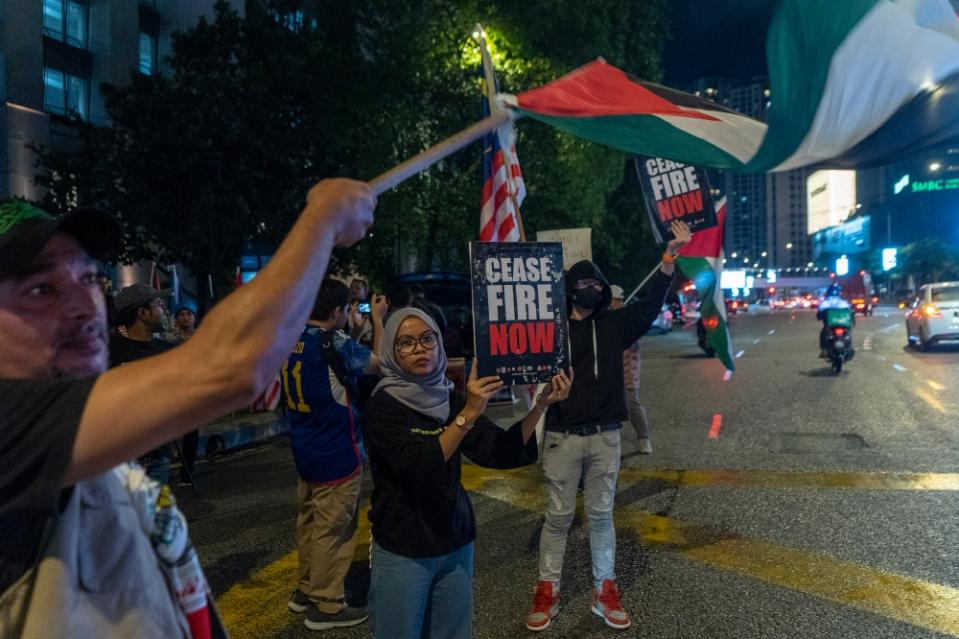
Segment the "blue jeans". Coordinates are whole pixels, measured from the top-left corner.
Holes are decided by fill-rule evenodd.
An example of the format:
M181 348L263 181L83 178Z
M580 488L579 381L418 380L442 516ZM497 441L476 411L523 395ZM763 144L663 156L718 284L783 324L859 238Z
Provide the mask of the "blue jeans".
M409 558L386 551L374 541L371 552L371 584L369 596L370 616L374 639L471 639L472 633L473 600L472 589L473 567L473 543L469 544L447 555L429 558Z
M540 581L560 582L568 531L574 517L579 479L583 476L585 516L588 524L594 586L600 588L603 580L615 580L616 537L613 522L613 510L621 453L620 429L585 436L549 431L545 433L543 448L543 463L548 489L548 503L540 539L539 576Z

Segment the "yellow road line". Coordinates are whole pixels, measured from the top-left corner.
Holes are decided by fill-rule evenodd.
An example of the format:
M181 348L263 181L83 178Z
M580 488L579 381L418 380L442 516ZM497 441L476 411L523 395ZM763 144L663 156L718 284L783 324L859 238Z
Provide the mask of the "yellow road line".
M617 511L617 527L619 531L632 533L650 545L663 545L683 556L715 568L730 570L754 579L946 634L959 636L959 589L886 572L816 553L802 551L758 540L734 537L718 538L708 529L694 526L669 518L629 509Z
M794 472L719 470L680 471L672 470L651 470L624 468L620 470L620 483L625 485L643 481L659 481L672 484L696 487L727 486L740 486L782 488L804 487L813 488L847 488L869 490L958 491L959 487L959 473L854 473L832 472Z
M915 392L916 395L922 399L934 409L942 414L947 414L947 410L940 401L922 388L918 388Z
M217 600L217 604L225 625L234 639L258 639L271 636L280 628L298 619L287 610L287 601L297 582L298 566L298 554L295 550L284 555L243 581L235 584ZM366 562L369 555L370 525L367 515L369 506L360 511L353 561Z
M932 380L927 380L927 384L932 388L937 391L941 391L945 389L945 386L942 385Z

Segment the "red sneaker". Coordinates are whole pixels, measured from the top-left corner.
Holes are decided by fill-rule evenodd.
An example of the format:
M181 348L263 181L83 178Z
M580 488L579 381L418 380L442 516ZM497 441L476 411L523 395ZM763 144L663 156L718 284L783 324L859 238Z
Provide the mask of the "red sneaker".
M557 582L539 581L536 588L532 608L525 618L525 626L532 631L541 631L546 629L559 611L559 590Z
M631 621L629 614L622 608L616 583L612 580L603 580L601 591L593 590L592 612L603 618L607 625L616 629L625 629L630 627Z

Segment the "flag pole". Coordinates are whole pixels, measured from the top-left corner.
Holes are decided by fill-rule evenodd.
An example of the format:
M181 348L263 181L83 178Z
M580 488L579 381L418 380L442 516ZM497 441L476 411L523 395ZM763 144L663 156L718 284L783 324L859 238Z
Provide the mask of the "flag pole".
M494 98L497 90L493 72L492 61L485 39L485 31L481 24L477 23L475 27L476 33L474 34L480 49L484 74L484 80L487 90L487 100L489 105L490 113L493 114L504 109L497 105ZM514 209L521 242L527 241L519 203L516 194L516 189L512 173L512 159L508 149L503 149L503 154L508 190Z
M654 268L640 283L626 299L624 303L628 303L642 288L655 274L660 268L663 263L661 260Z
M509 111L503 110L481 120L374 178L369 183L374 193L378 196L480 138L487 133L494 130L514 117Z

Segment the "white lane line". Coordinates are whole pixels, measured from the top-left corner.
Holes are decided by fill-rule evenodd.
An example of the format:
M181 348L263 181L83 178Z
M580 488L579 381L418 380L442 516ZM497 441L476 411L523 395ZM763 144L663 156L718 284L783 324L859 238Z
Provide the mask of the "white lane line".
M760 343L761 340L759 339L757 339L753 341L753 344L757 344Z
M946 388L942 385L932 380L927 380L927 384L932 388L937 391L941 391L945 389Z
M899 372L905 372L909 370L905 367L900 365L901 364L894 363L893 365L892 363L892 367Z
M772 335L776 332L775 329L771 329L773 330L770 330L768 334L771 335Z
M732 371L728 370L727 369L724 373L723 377L723 381L728 381L731 379L732 375Z
M872 335L870 334L865 337L863 344L863 350L868 351L872 350Z
M745 352L745 350L741 350L735 354L735 358L741 358L741 357Z

